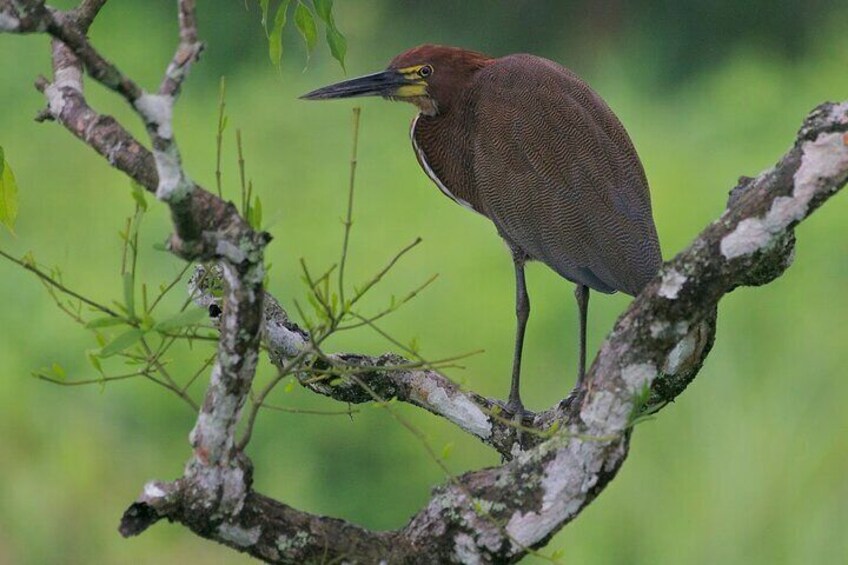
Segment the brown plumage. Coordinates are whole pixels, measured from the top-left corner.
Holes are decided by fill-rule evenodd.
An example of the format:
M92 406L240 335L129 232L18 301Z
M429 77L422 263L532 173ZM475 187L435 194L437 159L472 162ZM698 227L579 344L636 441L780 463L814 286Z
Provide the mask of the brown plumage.
M606 293L621 291L635 296L658 270L662 259L652 216L647 182L641 163L625 129L600 96L572 72L551 61L524 53L493 59L472 51L424 44L394 58L386 71L319 89L305 96L311 100L373 94L410 101L421 109L412 126L413 147L423 169L447 196L489 218L512 251L516 269L518 323L510 409L521 410L518 383L524 328L529 311L523 268L525 260L539 260L576 285L581 317L581 346L578 376L582 380L585 368L585 320L589 288Z

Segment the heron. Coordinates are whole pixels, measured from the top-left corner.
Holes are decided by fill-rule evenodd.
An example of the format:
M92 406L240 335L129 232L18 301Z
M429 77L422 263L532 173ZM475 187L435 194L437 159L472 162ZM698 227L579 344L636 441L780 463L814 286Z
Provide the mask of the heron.
M535 260L543 263L574 284L579 316L579 345L576 386L582 385L586 374L586 330L590 289L609 294L620 291L635 297L656 274L662 261L645 172L627 131L603 99L576 74L551 60L528 54L514 54L498 58L455 47L427 44L407 50L393 58L385 70L332 84L303 95L302 99L317 100L370 96L413 103L418 110L409 130L418 164L446 197L490 219L511 253L515 276L516 328L510 392L506 408L516 415L525 414L520 394L520 374L525 330L531 308L525 280L525 263Z

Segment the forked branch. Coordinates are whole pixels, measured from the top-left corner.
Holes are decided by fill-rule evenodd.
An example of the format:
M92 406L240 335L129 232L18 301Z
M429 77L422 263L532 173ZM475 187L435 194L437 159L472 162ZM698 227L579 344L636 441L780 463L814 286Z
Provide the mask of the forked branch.
M86 38L87 27L105 1L86 0L74 11L62 12L36 1L0 0L0 30L11 33L46 32L53 37L54 78L37 82L50 104L41 117L55 120L171 206L176 232L170 247L183 258L217 262L224 282L218 354L205 400L192 435L193 454L182 477L172 482L150 482L122 518L121 533L135 536L163 517L183 524L198 534L270 562L299 563L310 561L389 562L511 562L544 543L594 499L613 478L626 457L633 420L644 410L656 411L680 394L697 374L713 342L717 303L737 286L766 284L781 274L793 260L794 227L839 190L848 179L848 102L822 104L806 118L793 146L774 167L754 178L741 180L724 213L663 269L622 315L601 348L582 386L556 405L520 424L533 433L517 433L511 416L496 402L459 387L430 367L395 356L321 355L308 349L310 338L270 296L263 300L262 250L270 237L252 230L232 206L193 183L182 167L172 129L171 111L183 80L199 54L193 0L179 0L180 43L157 92L150 95L101 56ZM393 398L414 404L450 421L512 459L501 466L458 476L436 490L428 504L403 529L376 533L341 520L307 514L251 490L252 465L235 441L235 429L252 382L262 336L277 367L285 368L299 356L315 356L297 375L310 390L348 403ZM131 103L148 128L152 153L115 120L94 111L84 99L82 68Z

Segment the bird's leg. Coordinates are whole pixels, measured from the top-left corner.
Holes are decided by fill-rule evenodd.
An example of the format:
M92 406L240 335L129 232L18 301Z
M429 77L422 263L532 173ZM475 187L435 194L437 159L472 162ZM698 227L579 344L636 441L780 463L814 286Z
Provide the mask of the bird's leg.
M516 309L517 325L511 386L507 408L520 419L523 415L524 410L520 397L519 383L520 377L520 370L524 337L526 325L529 316L530 308L529 298L526 288L524 272L525 257L518 253L513 253L516 281Z
M575 287L575 296L577 301L579 312L579 347L578 374L576 387L580 387L583 383L585 377L586 355L586 330L588 310L589 294L589 287L579 284Z

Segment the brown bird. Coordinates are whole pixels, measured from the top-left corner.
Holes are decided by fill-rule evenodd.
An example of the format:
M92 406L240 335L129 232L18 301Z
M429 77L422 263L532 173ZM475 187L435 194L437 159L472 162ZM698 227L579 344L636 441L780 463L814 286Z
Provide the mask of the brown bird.
M490 219L511 250L515 268L517 326L511 388L507 408L519 416L523 413L519 384L523 339L530 308L523 267L528 260L539 260L573 283L579 310L579 340L578 385L585 376L586 322L590 288L605 293L620 291L635 296L659 270L661 254L652 215L648 185L640 160L624 127L599 95L571 71L550 60L522 53L494 59L477 52L446 46L422 45L395 56L386 70L320 88L301 97L312 100L374 95L413 103L420 109L411 126L412 144L421 167L448 198Z

